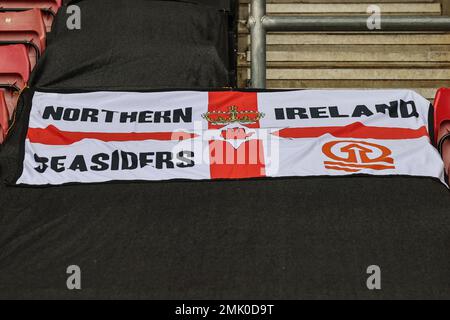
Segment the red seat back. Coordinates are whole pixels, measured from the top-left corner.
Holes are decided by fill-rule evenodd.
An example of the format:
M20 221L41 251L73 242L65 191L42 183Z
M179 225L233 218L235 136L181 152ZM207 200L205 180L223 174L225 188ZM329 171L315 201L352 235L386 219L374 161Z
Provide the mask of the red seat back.
M52 23L55 16L62 4L62 0L0 0L0 9L28 9L37 8L41 10L43 14L43 17L47 32L51 30Z
M8 132L9 122L9 115L3 90L0 90L0 144L2 144L6 136L7 130Z
M6 104L8 111L8 115L11 120L11 118L17 105L18 100L20 92L21 91L14 90L10 88L4 88L0 87L0 89L3 93Z
M7 91L4 92L4 97L6 100L10 116L13 113L16 103L19 91L25 87L30 77L30 64L26 46L22 44L15 45L0 45L0 87Z
M24 9L37 8L45 10L50 10L53 14L57 13L62 4L62 0L0 0L0 8L15 9Z
M450 134L450 88L442 88L437 91L434 104L435 112L435 124L434 122L435 130L435 142L438 143L441 139L443 137ZM448 176L450 173L450 137L447 138L442 146L442 153L444 161L447 174Z
M37 56L45 50L46 44L46 31L42 14L40 9L32 9L30 10L14 12L12 11L0 12L0 43L25 43L36 51Z
M13 45L0 45L0 84L3 86L15 87L21 89L25 86L29 79L30 73L30 63L28 57L26 46L22 44L17 44Z

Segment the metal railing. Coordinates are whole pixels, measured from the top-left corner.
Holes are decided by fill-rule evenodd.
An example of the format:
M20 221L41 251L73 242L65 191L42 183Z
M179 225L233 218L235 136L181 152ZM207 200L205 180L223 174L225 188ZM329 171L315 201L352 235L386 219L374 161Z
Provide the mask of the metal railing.
M369 30L367 24L368 16L274 16L266 15L266 0L251 0L251 10L248 25L250 30L251 48L251 83L253 88L258 88L262 89L266 87L266 32L317 32L326 31L331 32L346 31L361 32L365 31L378 32L400 31L421 32L431 31L442 32L450 31L450 16L407 16L403 15L399 16L391 15L381 17L381 29Z

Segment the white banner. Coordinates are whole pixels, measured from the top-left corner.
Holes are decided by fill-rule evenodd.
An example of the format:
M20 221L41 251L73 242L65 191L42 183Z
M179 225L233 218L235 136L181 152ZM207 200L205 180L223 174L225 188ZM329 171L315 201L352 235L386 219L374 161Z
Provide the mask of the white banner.
M69 183L87 183L112 181L189 179L193 180L299 176L335 176L355 174L423 176L437 178L444 183L444 165L438 152L431 144L428 129L429 101L411 91L405 90L306 90L278 92L240 92L232 91L210 92L183 91L139 93L125 92L103 92L64 94L36 92L33 97L28 130L24 146L23 171L16 184L37 185L59 185Z

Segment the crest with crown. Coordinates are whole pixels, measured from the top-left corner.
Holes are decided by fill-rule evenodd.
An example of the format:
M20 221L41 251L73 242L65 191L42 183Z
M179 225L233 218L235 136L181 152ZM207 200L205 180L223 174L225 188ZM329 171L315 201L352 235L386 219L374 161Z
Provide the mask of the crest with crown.
M239 111L237 106L231 106L228 111L215 111L207 112L201 116L210 123L214 125L227 125L233 123L238 123L243 125L254 124L258 122L261 119L265 117L265 114L260 112L254 111Z

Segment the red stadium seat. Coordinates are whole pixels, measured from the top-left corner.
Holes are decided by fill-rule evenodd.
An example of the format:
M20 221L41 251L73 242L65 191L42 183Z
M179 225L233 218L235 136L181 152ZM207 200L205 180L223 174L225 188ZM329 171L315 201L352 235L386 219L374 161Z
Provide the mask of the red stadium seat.
M0 8L6 8L11 9L9 8L18 9L16 8L22 9L37 8L52 11L55 15L62 4L62 0L0 0Z
M435 124L435 132L436 142L442 154L444 160L446 172L449 177L450 175L450 88L442 88L438 90L435 99Z
M55 16L62 4L62 0L4 0L0 0L0 9L12 9L16 10L38 8L43 12L43 16L47 31L50 31L53 20Z
M15 108L19 91L26 86L30 75L30 64L26 46L22 44L18 44L14 45L0 45L0 88L2 88L4 92L3 94L8 107L9 115L11 115Z
M2 144L6 136L7 131L9 126L9 115L4 94L4 93L1 89L0 92L0 144Z
M16 12L9 11L5 12L0 12L0 44L7 44L22 43L27 45L28 49L28 54L30 58L31 67L34 67L37 59L45 49L46 45L46 31L41 12L38 8L29 10Z

